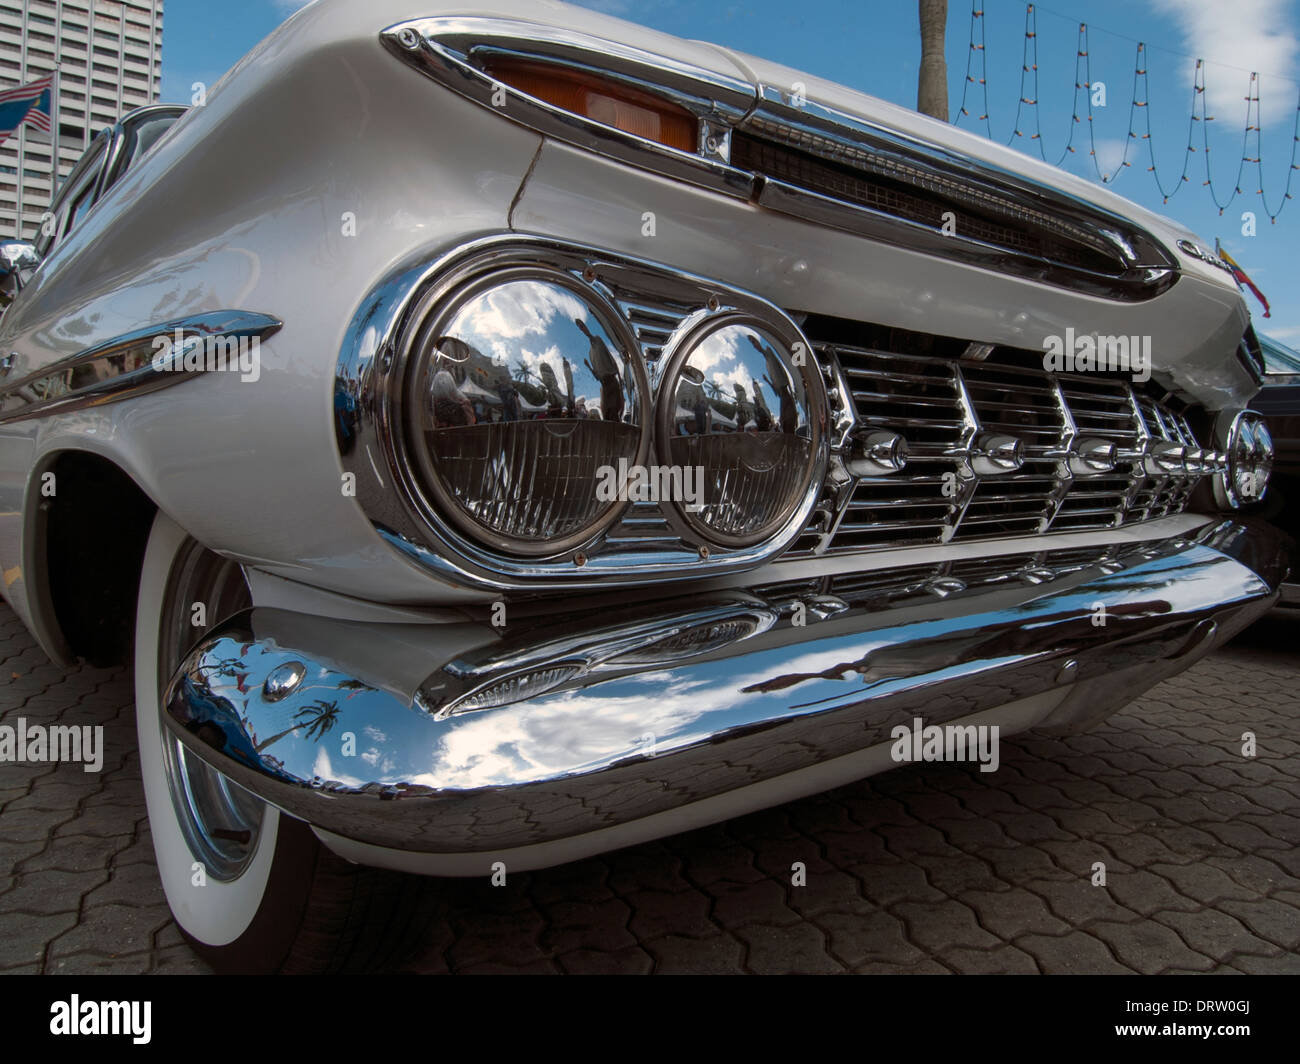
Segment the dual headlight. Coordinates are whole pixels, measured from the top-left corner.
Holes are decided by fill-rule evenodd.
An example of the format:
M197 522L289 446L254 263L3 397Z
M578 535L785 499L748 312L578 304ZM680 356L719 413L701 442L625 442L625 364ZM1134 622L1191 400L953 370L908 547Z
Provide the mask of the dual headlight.
M755 545L780 534L810 497L822 432L809 391L818 384L811 358L792 324L733 311L702 312L681 328L658 366L655 397L635 336L613 302L569 273L531 266L495 272L461 289L427 316L408 350L405 396L405 447L419 493L460 532L494 552L529 557L549 556L576 549L616 522L632 501L657 501L689 540L723 549Z

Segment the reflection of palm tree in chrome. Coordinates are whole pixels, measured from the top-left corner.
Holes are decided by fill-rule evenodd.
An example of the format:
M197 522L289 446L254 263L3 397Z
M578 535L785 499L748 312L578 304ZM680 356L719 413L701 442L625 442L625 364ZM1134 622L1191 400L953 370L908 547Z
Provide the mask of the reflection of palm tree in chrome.
M793 390L781 364L769 349L765 348L753 333L746 333L745 337L752 347L763 356L768 370L763 379L778 397L780 406L779 418L782 432L793 434L797 431L799 418L798 407Z
M624 404L619 370L616 362L603 338L592 333L584 320L574 318L575 325L589 339L589 354L584 363L600 384L602 417L609 421L621 421Z
M319 739L331 730L337 722L339 709L336 703L318 699L296 711L293 717L296 723L258 744L255 749L260 752L273 743L299 729L306 727L305 737L309 739Z
M230 657L202 666L201 673L233 678L247 673L247 668L239 657Z
M716 379L709 379L703 386L709 398L709 404L713 410L720 414L725 419L732 419L736 411L735 406Z
M518 394L523 396L529 404L535 407L542 405L545 398L545 392L539 383L534 383L535 377L540 382L536 373L521 359L515 363L516 370L515 387Z
M751 387L753 392L755 404L755 419L757 427L760 432L770 432L773 426L773 419L770 411L763 397L761 389L757 382L751 376Z

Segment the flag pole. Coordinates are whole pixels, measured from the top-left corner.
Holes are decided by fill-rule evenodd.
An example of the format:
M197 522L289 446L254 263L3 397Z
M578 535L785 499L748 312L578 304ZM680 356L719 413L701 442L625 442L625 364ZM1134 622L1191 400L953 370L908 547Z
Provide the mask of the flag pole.
M52 158L51 187L51 204L58 190L60 163L60 138L59 115L60 75L60 58L56 53L52 84L51 116ZM89 108L89 99L86 106Z

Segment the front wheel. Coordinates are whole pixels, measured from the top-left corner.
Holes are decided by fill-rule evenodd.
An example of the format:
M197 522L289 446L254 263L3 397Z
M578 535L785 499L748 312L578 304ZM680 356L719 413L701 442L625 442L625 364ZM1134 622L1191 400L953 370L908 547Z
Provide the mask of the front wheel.
M322 846L307 825L271 807L187 751L162 722L162 691L184 656L207 629L252 603L240 566L204 548L161 512L153 522L143 564L136 615L134 680L138 739L148 815L161 882L174 919L195 950L218 971L253 973L374 971L394 966L421 940L436 911L432 884L421 878L350 864Z

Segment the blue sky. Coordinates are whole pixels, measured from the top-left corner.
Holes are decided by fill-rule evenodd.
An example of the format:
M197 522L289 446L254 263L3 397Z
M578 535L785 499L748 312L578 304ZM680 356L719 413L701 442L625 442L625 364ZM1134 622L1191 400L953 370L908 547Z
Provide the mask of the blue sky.
M1300 347L1300 270L1293 253L1300 240L1300 171L1290 171L1300 79L1300 0L1053 0L1048 7L1037 3L1038 108L1043 150L1053 164L1062 156L1072 125L1076 57L1079 22L1088 22L1092 79L1106 85L1106 106L1093 108L1098 160L1104 172L1114 172L1127 140L1131 166L1118 171L1114 190L1150 208L1171 215L1211 241L1217 236L1270 299L1274 315L1265 322L1251 299L1258 329ZM919 34L913 0L739 0L710 4L694 0L585 0L584 5L681 36L709 40L785 63L906 106L915 106ZM188 103L193 82L212 83L301 3L293 0L167 0L163 55L163 100ZM979 0L983 15L992 137L1005 143L1013 138L1025 37L1026 4L1017 0ZM1186 155L1195 57L1204 57L1211 169L1220 201L1232 191L1241 158L1250 71L1259 71L1263 186L1275 212L1290 172L1293 197L1276 224L1270 224L1259 197L1255 163L1248 163L1239 194L1221 217L1206 186L1202 123L1193 126L1194 155ZM949 0L947 51L952 118L957 116L970 52L970 0ZM1152 141L1128 138L1137 41L1144 41ZM1082 123L1064 167L1097 180ZM961 126L981 132L982 97L973 85ZM1149 144L1165 188L1180 188L1165 205L1150 171ZM1256 212L1256 235L1243 236L1243 210ZM1040 145L1023 136L1014 146L1038 156ZM1031 132L1035 114L1026 108L1019 127ZM1135 110L1138 136L1146 132L1144 108ZM1256 156L1253 132L1245 155ZM1178 185L1187 158L1189 181Z

